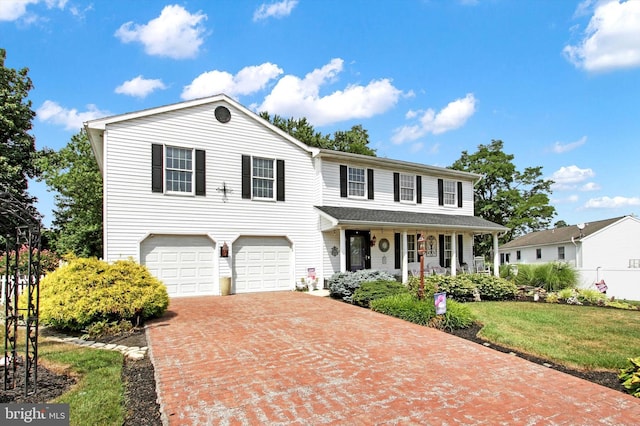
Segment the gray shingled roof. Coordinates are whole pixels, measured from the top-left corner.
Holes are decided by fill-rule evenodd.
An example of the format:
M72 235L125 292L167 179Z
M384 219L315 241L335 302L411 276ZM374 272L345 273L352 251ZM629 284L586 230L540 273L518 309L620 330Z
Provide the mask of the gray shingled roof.
M463 229L480 232L503 231L507 231L508 228L475 216L454 215L383 210L375 210L359 208L326 206L316 206L317 209L341 223L350 224L360 224L372 226L382 226L386 225L395 226L427 226L435 228L450 228Z
M579 228L575 225L534 232L522 236L500 246L500 250L525 247L564 243L571 242L572 238L577 241L594 233L620 220L625 216L586 223L582 233Z

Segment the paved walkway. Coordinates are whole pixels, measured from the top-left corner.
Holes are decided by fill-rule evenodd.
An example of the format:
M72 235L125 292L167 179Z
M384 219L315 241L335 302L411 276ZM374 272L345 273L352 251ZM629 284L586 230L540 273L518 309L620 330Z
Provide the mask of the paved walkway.
M167 317L148 324L147 333L151 358L155 367L159 398L165 424L176 425L451 425L637 425L640 418L640 400L624 394L429 328L419 326L333 300L296 292L172 299Z

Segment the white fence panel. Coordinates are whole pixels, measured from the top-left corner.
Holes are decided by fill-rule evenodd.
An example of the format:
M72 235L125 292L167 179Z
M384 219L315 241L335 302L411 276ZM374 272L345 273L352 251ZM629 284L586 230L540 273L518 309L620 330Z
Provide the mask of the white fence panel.
M607 296L619 299L623 299L640 301L640 269L614 269L598 268L596 269L578 269L580 279L578 287L585 288L596 289L595 283L599 281L604 280L608 288L606 292Z

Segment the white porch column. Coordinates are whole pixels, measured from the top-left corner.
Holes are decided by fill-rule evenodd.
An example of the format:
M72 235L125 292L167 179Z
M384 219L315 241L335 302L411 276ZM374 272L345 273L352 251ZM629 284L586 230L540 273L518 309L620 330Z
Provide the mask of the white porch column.
M405 283L408 281L408 255L407 236L407 232L405 229L401 234L401 264L402 282Z
M493 239L493 249L494 255L493 260L494 276L499 277L499 265L500 267L499 258L499 247L498 236L497 232L492 233Z
M345 229L340 228L340 272L346 272L346 233Z
M457 236L455 232L452 232L451 237L451 276L456 276L457 274L457 263L458 265L457 256Z

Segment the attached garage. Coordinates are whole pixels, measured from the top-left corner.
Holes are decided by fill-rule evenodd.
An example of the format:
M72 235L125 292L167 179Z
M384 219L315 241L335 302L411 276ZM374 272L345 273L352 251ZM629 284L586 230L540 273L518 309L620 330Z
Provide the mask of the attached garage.
M153 235L144 240L141 245L141 261L159 279L166 285L169 296L213 295L218 293L214 279L215 261L215 251L213 242L207 236L189 235Z
M241 237L233 243L233 286L236 293L286 290L291 289L293 281L292 274L292 259L291 245L288 239L284 237Z

